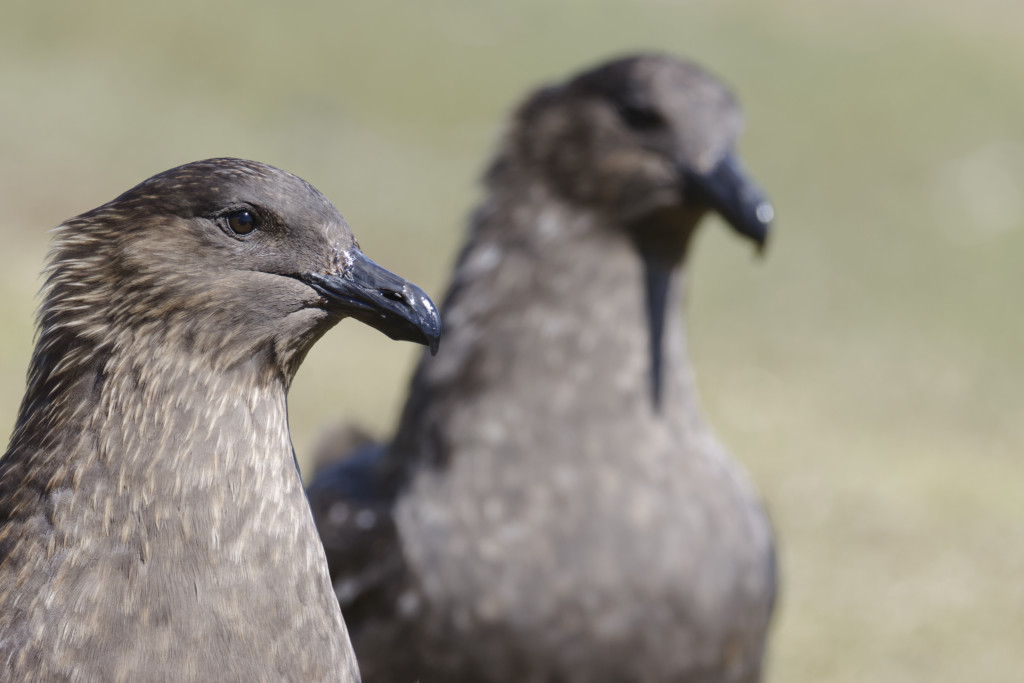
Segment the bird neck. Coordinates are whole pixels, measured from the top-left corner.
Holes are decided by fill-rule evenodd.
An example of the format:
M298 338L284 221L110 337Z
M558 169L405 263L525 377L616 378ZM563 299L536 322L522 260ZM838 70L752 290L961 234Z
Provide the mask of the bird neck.
M302 493L287 428L286 391L281 375L264 371L258 358L225 367L212 366L200 353L192 354L182 345L136 337L130 347L116 343L92 350L50 343L43 334L34 355L28 388L6 458L31 460L33 475L46 490L68 487L78 492L85 487L107 492L116 482L119 502L133 509L157 498L156 493L171 487L174 495L162 499L182 503L181 515L207 516L206 501L218 499L217 505L239 505L262 496L257 485L277 487L300 505Z
M639 425L677 434L703 425L687 356L682 304L685 275L683 251L657 266L653 278L634 234L600 214L549 198L521 194L493 197L476 214L469 241L462 252L442 311L445 327L444 350L434 359L425 358L414 380L412 394L418 398L408 404L392 452L392 465L419 459L443 464L449 451L441 434L437 445L414 443L420 434L432 433L430 424L464 423L475 410L495 424L494 435L526 425L533 431L559 424L579 425L578 434L607 432L587 426L616 424ZM663 311L658 368L652 362L649 280L659 280ZM545 444L564 436L536 434L529 437ZM472 428L486 441L488 424ZM657 399L652 375L656 370L661 376ZM448 408L466 412L466 416L443 414ZM546 457L539 446L537 457Z
M125 666L141 669L150 657L153 671L164 672L186 660L212 672L221 653L243 652L235 649L260 628L270 635L258 645L276 645L299 639L317 652L310 662L351 666L352 654L291 447L287 425L285 382L244 363L216 369L178 348L141 343L129 352L86 354L88 362L56 367L59 372L46 374L36 368L10 448L0 460L0 528L23 529L15 556L5 558L7 574L48 576L53 581L25 598L25 615L52 610L77 623L103 623L114 634L126 633ZM267 664L258 653L245 680L254 680ZM293 650L267 652L279 660ZM247 666L236 656L230 660L235 668ZM161 642L157 653L143 650Z
M604 210L590 210L551 197L546 201L517 202L519 211L498 210L493 216L513 216L510 222L492 226L492 217L482 211L477 234L461 263L455 280L465 282L466 299L456 298L453 308L469 309L481 290L491 290L497 312L482 324L510 328L495 337L492 352L508 347L504 365L512 375L540 379L561 378L564 393L625 397L658 413L663 399L667 408L695 401L689 369L683 303L686 281L686 252L699 214L686 215L674 210L659 211L627 229ZM502 252L492 273L480 273L479 260L494 249ZM533 214L522 209L523 205L535 207Z

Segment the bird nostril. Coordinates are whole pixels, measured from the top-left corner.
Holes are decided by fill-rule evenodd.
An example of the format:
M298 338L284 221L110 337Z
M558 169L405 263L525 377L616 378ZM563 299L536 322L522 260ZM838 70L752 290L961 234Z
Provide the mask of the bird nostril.
M379 290L382 296L387 299L404 304L409 304L408 300L404 294L399 291L381 289L383 290Z

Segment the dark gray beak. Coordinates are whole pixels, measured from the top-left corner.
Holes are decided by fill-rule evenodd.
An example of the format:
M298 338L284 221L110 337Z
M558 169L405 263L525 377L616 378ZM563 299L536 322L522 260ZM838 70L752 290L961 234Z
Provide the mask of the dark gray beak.
M696 190L697 196L705 201L741 234L753 240L757 245L759 252L763 250L766 243L770 224L774 216L774 209L758 187L748 176L740 161L732 154L728 154L714 167L708 173L698 173L691 170L687 175L691 186Z
M392 339L420 343L428 346L435 355L439 345L441 322L437 308L422 289L376 264L356 248L348 252L350 262L343 273L327 275L316 273L306 274L302 279L323 297L326 309L337 314L354 318L380 331Z

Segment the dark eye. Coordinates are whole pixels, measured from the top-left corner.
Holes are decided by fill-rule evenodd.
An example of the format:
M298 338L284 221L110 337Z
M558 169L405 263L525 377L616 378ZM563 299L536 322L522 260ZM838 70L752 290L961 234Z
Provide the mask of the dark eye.
M256 228L256 219L249 210L241 210L230 213L226 216L228 225L233 232L239 235L247 235L253 232Z
M663 127L665 122L662 116L652 108L646 105L637 103L624 102L619 104L617 108L620 116L626 124L635 130L642 131L648 131Z

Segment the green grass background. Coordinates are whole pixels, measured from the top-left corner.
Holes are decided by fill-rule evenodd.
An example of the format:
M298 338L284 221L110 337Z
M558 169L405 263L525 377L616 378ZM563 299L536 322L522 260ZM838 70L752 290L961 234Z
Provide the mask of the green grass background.
M440 297L484 166L508 111L526 89L622 52L653 48L693 56L733 84L746 108L748 124L741 148L748 165L776 202L775 242L761 262L716 219L706 221L691 268L690 319L694 359L707 412L724 440L752 472L770 505L780 538L783 588L770 657L769 681L1019 681L1024 657L1024 328L1024 46L1024 4L1011 0L908 0L478 1L241 2L225 0L97 3L6 0L0 14L0 429L9 433L23 386L48 229L166 168L200 158L231 154L270 162L309 179L339 205L369 255ZM312 351L291 392L292 433L300 456L308 455L320 431L341 416L358 419L383 435L393 424L417 350L344 322Z

